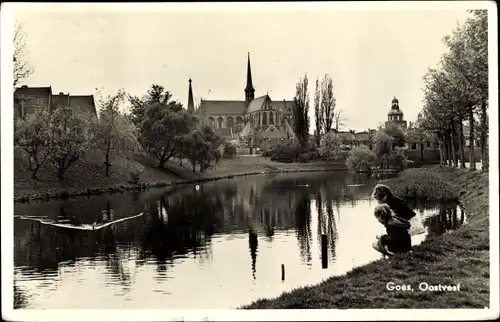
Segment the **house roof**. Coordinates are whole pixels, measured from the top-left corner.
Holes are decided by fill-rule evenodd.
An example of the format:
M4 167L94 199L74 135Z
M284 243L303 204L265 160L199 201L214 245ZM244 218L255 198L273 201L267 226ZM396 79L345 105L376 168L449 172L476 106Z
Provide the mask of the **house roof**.
M52 105L54 108L58 106L69 106L70 104L70 98L69 94L60 94L58 95L52 95Z
M369 141L370 139L370 133L366 131L361 132L355 133L355 138L358 140L365 141Z
M71 95L70 98L71 107L72 109L81 111L88 112L94 115L97 115L94 98L93 95L81 95L75 96Z
M14 92L14 98L15 102L19 100L23 100L25 107L35 107L43 105L48 107L52 91L51 87L33 87L21 86L23 87L16 88Z
M234 101L212 100L202 100L199 107L200 111L207 115L241 115L245 113L246 107L246 101Z

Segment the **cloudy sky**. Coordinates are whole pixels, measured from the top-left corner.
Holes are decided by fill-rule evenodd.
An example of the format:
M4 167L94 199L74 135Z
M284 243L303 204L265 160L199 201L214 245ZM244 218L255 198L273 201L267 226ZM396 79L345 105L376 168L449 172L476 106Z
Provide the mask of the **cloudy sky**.
M453 1L445 7L432 5L425 8L417 2L410 7L408 3L391 4L375 3L354 8L352 4L262 4L254 3L226 5L222 4L161 4L65 5L57 4L16 6L14 17L24 28L29 61L35 68L35 72L26 84L30 86L52 86L54 92L69 92L76 95L94 93L96 88L102 88L105 93L112 93L121 88L134 95L143 95L151 83L161 84L173 93L175 99L187 104L188 78L192 77L195 99L244 100L247 52L250 52L253 80L257 96L269 93L274 100L293 99L296 82L307 72L312 95L316 78L328 73L333 79L337 108L342 109L348 119L348 128L359 130L376 127L379 122L385 121L393 96L397 97L407 120L414 120L422 105L422 77L428 68L436 65L445 49L441 39L453 30L457 23L464 20L467 15L464 7Z

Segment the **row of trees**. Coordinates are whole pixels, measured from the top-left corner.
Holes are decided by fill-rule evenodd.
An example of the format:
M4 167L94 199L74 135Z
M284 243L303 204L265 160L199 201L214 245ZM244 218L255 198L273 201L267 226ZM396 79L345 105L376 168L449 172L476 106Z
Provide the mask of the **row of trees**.
M109 177L113 163L117 157L140 153L155 158L158 167L163 168L166 162L173 157L188 160L191 164L194 172L197 165L201 172L214 165L224 154L224 141L208 126L202 125L197 116L188 114L179 102L173 101L169 92L159 85L152 85L149 91L141 98L126 94L122 89L113 95L104 96L98 92L97 104L99 112L97 117L63 106L57 106L51 111L41 109L23 119L18 119L15 128L15 144L24 150L33 179L37 177L40 168L46 164L53 164L57 178L62 179L66 172L78 164L88 150L98 151L102 155L105 175ZM129 114L121 112L121 105L128 101L132 107Z
M489 125L487 112L488 106L488 26L486 10L470 10L468 19L456 28L451 35L445 37L444 42L448 49L436 68L431 68L424 77L425 86L422 124L426 130L436 134L440 142L441 162L450 166L458 167L460 161L460 167L465 167L465 151L464 129L467 125L469 131L470 153L470 169L476 170L474 144L477 138L476 133L479 125L479 134L482 164L483 172L488 170L488 155L487 142Z

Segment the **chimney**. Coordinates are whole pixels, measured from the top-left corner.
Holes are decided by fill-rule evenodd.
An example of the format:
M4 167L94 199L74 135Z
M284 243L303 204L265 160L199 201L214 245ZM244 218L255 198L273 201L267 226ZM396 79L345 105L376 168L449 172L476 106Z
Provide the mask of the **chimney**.
M63 92L59 92L59 95L64 95L64 93Z
M28 86L26 85L22 85L21 88L28 88Z

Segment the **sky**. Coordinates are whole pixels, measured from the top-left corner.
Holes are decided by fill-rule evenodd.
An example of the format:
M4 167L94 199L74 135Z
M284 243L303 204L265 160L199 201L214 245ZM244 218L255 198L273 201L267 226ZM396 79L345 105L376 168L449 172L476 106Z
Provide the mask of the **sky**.
M49 6L30 4L16 7L13 18L21 24L26 35L27 59L36 71L25 84L29 86L52 86L54 93L62 92L77 95L94 94L99 87L105 94L112 94L121 88L133 95L143 96L151 84L161 84L173 94L173 98L187 105L188 80L191 76L195 99L232 100L244 100L247 54L250 53L253 81L256 97L269 93L273 100L294 99L296 82L307 73L311 103L310 112L312 118L315 80L327 73L333 80L337 109L341 109L347 120L347 129L366 130L386 121L392 98L397 97L406 120L414 121L422 107L423 87L422 79L428 68L435 66L446 49L441 40L468 16L464 8L453 2L446 8L409 6L390 9L387 5L355 8L326 3L311 5L241 3L237 5L211 4L154 5L94 4L65 6L53 3Z

